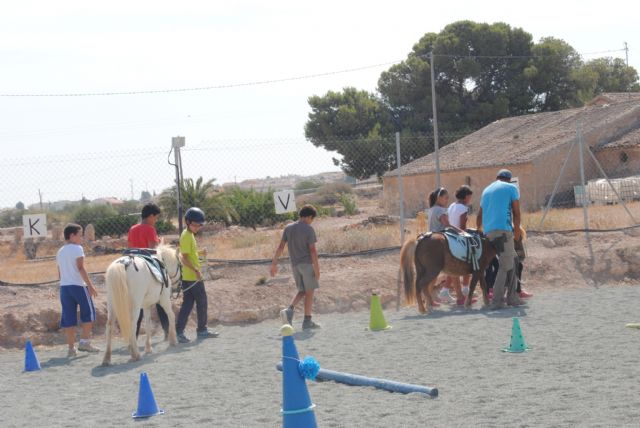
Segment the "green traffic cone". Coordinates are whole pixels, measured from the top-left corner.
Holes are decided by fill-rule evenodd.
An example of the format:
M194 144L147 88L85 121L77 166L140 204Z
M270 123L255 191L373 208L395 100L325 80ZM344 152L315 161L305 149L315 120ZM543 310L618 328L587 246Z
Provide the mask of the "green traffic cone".
M370 317L369 330L374 331L378 331L391 329L392 327L388 325L384 317L380 300L378 294L372 294L371 300Z
M509 347L502 350L503 352L516 353L521 353L531 348L529 348L526 344L523 337L519 321L519 319L515 317L512 318L513 322L512 327L511 339Z

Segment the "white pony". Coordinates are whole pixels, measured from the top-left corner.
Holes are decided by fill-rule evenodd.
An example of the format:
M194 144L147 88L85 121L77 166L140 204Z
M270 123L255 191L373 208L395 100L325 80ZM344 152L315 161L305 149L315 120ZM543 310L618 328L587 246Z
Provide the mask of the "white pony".
M118 259L111 263L106 272L107 303L108 315L106 330L107 343L102 366L109 366L111 362L111 348L112 332L117 319L123 338L128 342L131 353L131 361L136 361L140 359L135 333L135 322L138 318L140 309L144 308L144 322L146 334L145 353L152 353L150 337L151 333L150 308L156 303L160 304L168 316L169 324L168 340L171 346L177 345L175 325L175 316L170 303L171 289L178 285L181 275L177 249L161 244L156 250L156 257L162 261L166 268L170 287L168 288L159 283L147 267L145 261L134 256L133 264L125 265L123 258Z

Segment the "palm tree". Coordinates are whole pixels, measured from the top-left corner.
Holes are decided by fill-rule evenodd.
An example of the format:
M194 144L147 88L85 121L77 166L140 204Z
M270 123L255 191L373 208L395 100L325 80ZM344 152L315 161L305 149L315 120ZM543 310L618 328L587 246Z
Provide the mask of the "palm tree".
M217 192L214 183L216 178L204 181L203 177L199 177L195 180L188 178L183 180L180 187L182 206L184 211L191 207L198 207L204 210L208 221L221 221L228 225L237 220L238 216L225 194ZM160 198L160 204L163 210L169 217L173 217L177 216L177 195L176 186L164 191Z

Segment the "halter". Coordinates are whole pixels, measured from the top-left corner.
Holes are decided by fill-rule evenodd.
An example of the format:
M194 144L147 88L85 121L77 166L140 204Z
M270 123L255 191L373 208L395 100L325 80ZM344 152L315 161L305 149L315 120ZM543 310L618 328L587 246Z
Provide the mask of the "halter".
M173 275L169 274L169 278L171 287L173 288L176 283L176 280L179 280L181 277L181 266L179 262L177 264L176 273Z

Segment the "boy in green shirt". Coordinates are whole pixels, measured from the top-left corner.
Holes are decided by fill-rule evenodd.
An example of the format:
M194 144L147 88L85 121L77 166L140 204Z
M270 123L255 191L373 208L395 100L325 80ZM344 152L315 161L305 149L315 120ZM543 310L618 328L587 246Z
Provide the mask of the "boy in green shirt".
M181 234L179 248L182 267L182 278L183 302L177 318L176 326L177 338L180 343L187 343L191 341L185 336L184 331L195 302L197 315L197 335L198 339L218 337L219 333L207 329L207 297L202 275L195 235L205 222L205 216L203 211L196 206L187 210L185 214L185 220L187 227Z

